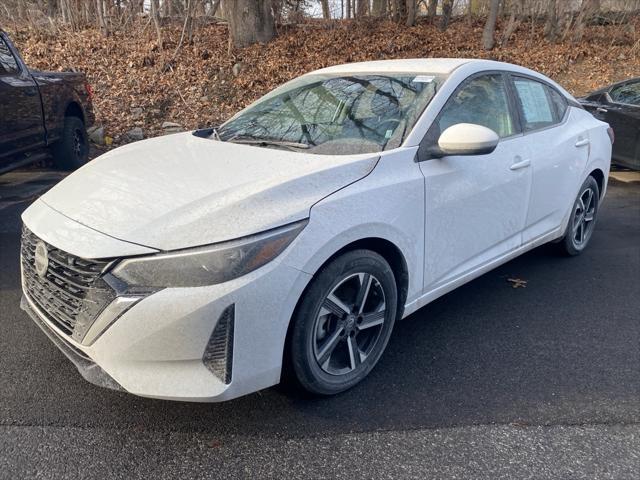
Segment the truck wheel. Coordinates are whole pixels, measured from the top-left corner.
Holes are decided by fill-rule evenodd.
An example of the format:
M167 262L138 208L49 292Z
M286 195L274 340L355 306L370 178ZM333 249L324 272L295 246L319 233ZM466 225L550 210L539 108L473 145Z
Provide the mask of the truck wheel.
M86 163L88 158L89 148L88 138L84 123L77 117L69 116L65 117L63 131L60 140L53 145L52 149L54 164L56 168L63 170L73 170L78 168Z

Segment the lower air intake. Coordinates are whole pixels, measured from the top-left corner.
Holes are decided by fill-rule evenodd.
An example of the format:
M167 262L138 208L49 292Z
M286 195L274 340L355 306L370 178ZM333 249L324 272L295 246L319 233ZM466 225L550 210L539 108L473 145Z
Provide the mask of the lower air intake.
M223 311L209 340L203 356L203 363L213 374L226 384L230 384L232 377L233 347L235 306L232 304Z

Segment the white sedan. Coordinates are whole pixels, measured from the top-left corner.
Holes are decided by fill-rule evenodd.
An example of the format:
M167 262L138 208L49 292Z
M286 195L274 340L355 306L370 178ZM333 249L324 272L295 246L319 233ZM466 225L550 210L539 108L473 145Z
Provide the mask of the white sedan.
M539 73L513 65L483 60L421 59L358 63L322 69L288 82L243 110L220 127L147 140L112 150L63 180L25 210L21 257L24 308L88 381L143 396L190 401L223 401L277 384L286 370L304 388L317 394L335 394L354 386L370 372L384 352L395 322L442 295L538 245L553 241L569 255L580 254L590 241L607 184L613 139L608 125L595 119L562 87Z

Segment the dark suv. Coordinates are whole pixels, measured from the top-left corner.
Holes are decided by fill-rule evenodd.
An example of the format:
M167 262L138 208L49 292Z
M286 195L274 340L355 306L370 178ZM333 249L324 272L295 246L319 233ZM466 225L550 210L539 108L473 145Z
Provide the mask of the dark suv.
M52 157L56 167L67 170L75 169L88 161L89 145L86 129L94 122L93 110L91 100L92 92L84 74L73 72L44 72L32 70L27 67L4 31L0 30L0 174L27 164Z

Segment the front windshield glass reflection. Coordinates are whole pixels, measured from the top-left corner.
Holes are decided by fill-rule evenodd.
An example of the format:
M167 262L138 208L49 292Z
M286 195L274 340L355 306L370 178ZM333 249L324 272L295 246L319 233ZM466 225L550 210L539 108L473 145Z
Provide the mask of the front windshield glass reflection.
M339 76L318 74L301 77L280 87L239 113L218 129L219 140L226 141L248 143L269 147L291 149L320 154L351 154L377 152L399 146L432 98L443 79L441 76L425 74L356 74Z

